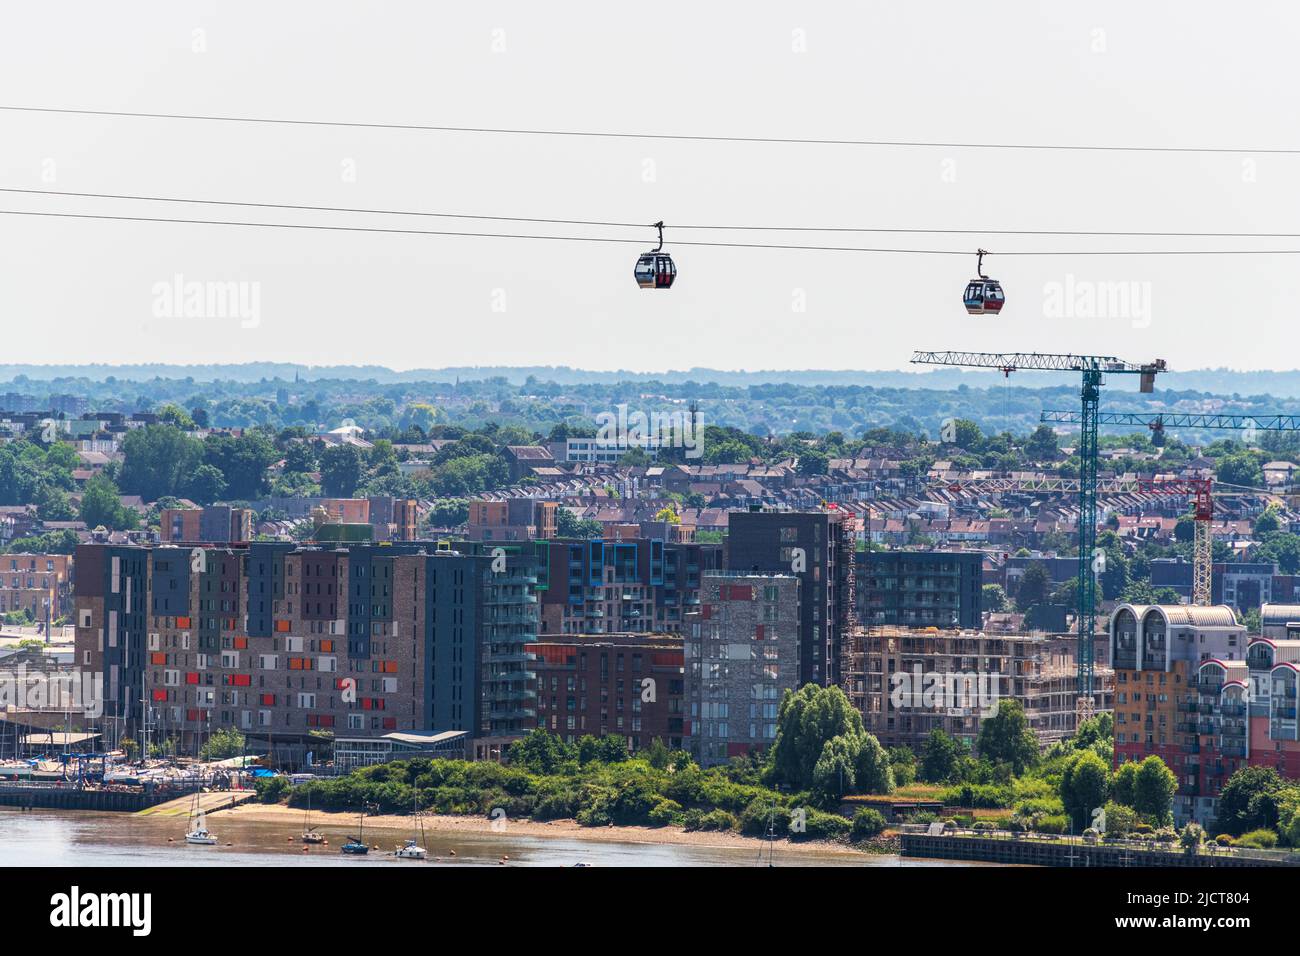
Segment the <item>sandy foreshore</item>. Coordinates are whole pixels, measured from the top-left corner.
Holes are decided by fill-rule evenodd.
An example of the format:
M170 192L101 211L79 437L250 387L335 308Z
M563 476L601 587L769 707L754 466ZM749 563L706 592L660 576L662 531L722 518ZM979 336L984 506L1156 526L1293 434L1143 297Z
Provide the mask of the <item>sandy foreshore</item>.
M505 822L506 832L515 835L630 843L687 845L705 847L752 848L761 844L762 839L729 832L703 831L686 831L677 827L632 827L626 826L584 827L571 820L539 821L510 819ZM289 829L301 829L305 811L281 805L246 803L219 813L220 818L267 822L280 822ZM493 821L485 817L437 815L425 814L423 820L425 829L469 834L500 835L501 831L493 829ZM807 852L820 854L835 853L860 856L862 852L850 846L828 841L792 842L783 839L780 844L782 851ZM357 815L349 813L329 813L314 811L311 818L314 826L351 833L356 829ZM409 833L412 823L410 816L377 815L365 817L365 827Z

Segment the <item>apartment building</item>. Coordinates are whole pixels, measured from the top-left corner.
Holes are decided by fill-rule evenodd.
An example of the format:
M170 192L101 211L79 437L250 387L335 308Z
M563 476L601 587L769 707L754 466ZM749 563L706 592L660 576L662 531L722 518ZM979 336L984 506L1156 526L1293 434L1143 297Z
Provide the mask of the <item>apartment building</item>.
M541 596L541 633L545 635L594 634L625 632L681 632L687 611L698 606L701 576L722 566L722 546L714 544L676 543L655 539L640 538L616 540L553 540L545 544L546 587Z
M233 507L226 505L213 505L201 508L168 508L161 511L159 524L160 530L160 540L164 543L204 543L219 544L247 542L253 537L254 514L250 509Z
M0 613L28 611L37 622L44 622L71 615L72 611L73 559L71 555L55 554L0 554Z
M77 591L76 659L83 668L104 673L108 712L128 722L137 734L155 739L176 739L184 750L193 750L210 731L230 726L246 733L251 746L273 751L279 760L294 763L316 744L319 731L361 736L403 731L463 730L475 737L516 737L535 726L530 645L537 635L535 579L517 557L494 568L488 557L431 546L370 545L333 549L260 541L243 547L117 548L89 545L78 550L90 572Z
M1041 747L1074 733L1080 716L1077 704L1077 639L1071 634L988 634L975 630L885 627L856 628L849 643L853 649L846 662L845 692L863 714L865 727L886 746L906 746L918 752L935 728L975 746L982 718L994 714L1001 699L1013 699L1020 703ZM1113 701L1114 675L1107 667L1097 667L1094 711L1110 710Z
M864 551L857 553L855 561L857 621L864 626L893 626L979 629L982 624L983 555L978 552Z
M1159 756L1179 779L1173 812L1180 822L1192 819L1205 823L1213 819L1217 795L1229 775L1247 762L1249 740L1243 737L1246 721L1242 709L1250 690L1246 632L1229 606L1154 606L1119 604L1108 621L1110 657L1115 673L1115 763L1143 759L1152 754Z
M684 709L683 638L678 634L611 633L539 640L532 648L536 656L538 725L571 743L585 735L617 735L625 738L630 751L644 750L657 738L672 750L683 747Z
M688 749L703 766L718 764L756 749L766 749L774 743L781 698L786 690L795 690L804 683L800 637L802 580L796 575L711 572L703 576L700 608L687 615L688 629L684 644L686 719L683 731Z
M840 663L842 638L855 617L855 549L853 535L844 516L837 512L800 512L755 510L729 513L726 566L729 571L754 574L795 574L800 580L800 672L805 682L828 685L841 682Z
M466 537L473 541L523 541L552 538L556 536L558 504L552 501L544 501L528 498L514 498L501 501L470 501Z

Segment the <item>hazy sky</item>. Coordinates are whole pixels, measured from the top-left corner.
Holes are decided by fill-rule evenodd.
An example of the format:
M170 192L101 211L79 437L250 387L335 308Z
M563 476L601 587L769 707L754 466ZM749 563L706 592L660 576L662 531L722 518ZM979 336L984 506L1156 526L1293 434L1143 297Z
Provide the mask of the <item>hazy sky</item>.
M757 136L982 142L1297 147L1300 6L1288 3L1099 2L675 3L182 2L11 4L0 37L0 103L19 105L423 124ZM975 258L681 247L672 291L639 291L631 273L640 246L0 217L0 349L9 362L92 361L374 363L400 368L477 364L563 364L592 368L901 368L917 347L1097 352L1192 367L1292 368L1300 256L990 258L987 270L1004 283L1009 301L1001 317L968 318L959 299ZM0 186L516 216L669 222L667 239L745 237L673 233L672 222L925 228L1300 232L1300 156L1056 152L663 142L274 126L0 112ZM0 208L503 231L500 225L0 194ZM1300 240L828 235L827 244L955 249L1300 248ZM257 317L169 314L158 289L181 275L186 282L246 282ZM1119 315L1080 316L1098 282L1132 294ZM604 228L589 232L646 239L653 234Z

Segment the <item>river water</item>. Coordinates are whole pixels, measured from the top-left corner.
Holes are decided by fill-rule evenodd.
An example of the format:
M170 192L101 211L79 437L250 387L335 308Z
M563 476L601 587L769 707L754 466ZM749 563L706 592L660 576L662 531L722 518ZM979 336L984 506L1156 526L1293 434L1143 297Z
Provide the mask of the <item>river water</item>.
M298 829L282 823L229 818L218 812L208 816L208 825L221 841L219 846L193 846L183 843L185 817L138 816L126 813L44 810L24 811L0 808L0 866L268 866L415 866L421 863L393 858L390 851L403 835L393 830L366 832L367 842L380 847L363 856L343 856L338 849L354 829L322 826L330 845L303 851ZM430 865L499 865L504 856L509 866L571 866L582 863L599 866L760 866L759 844L746 848L627 843L503 834L474 834L427 831ZM784 850L779 842L772 847L772 863L778 866L888 866L969 865L880 855ZM767 864L769 850L763 845L761 865Z

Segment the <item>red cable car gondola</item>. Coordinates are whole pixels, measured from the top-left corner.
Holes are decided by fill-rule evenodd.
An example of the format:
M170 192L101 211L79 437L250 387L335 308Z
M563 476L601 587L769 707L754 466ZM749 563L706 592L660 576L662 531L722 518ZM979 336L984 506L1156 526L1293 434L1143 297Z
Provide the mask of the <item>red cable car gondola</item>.
M963 300L966 309L971 315L992 314L999 314L1005 302L1005 296L999 282L982 274L982 259L986 251L979 248L977 267L978 277L971 280L964 291Z
M638 286L643 289L667 289L671 287L676 275L676 268L670 255L663 250L663 221L655 223L659 231L659 243L656 248L641 255L638 260L634 272Z

